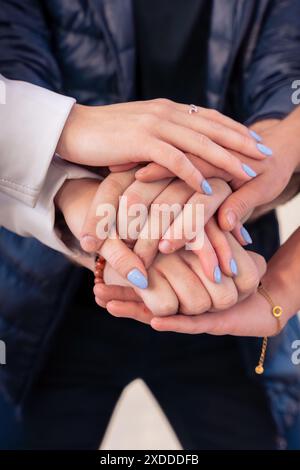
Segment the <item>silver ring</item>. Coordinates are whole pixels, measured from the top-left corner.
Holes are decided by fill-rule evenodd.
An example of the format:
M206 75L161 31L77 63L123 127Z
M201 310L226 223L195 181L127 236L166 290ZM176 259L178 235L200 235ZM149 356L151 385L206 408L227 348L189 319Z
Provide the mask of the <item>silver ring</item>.
M198 107L196 105L192 104L190 104L188 112L190 114L199 112L198 111Z

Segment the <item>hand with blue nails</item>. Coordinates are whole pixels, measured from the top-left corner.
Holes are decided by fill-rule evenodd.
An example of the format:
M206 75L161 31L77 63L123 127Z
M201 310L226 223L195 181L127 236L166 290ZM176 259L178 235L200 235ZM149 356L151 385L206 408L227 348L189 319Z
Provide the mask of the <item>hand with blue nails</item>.
M137 286L147 286L147 268L151 265L159 250L166 254L174 252L192 242L194 251L197 255L208 278L216 283L220 283L222 279L222 272L229 276L234 276L237 268L229 247L221 232L216 230L216 223L212 217L220 205L231 193L229 185L221 179L213 178L208 180L213 193L209 196L194 191L182 180L168 178L150 183L144 183L134 179L134 169L126 172L112 173L105 178L98 188L88 210L82 227L80 240L82 249L89 253L99 253L111 227L116 224L116 240L110 245L117 248L113 250L115 254L111 261L116 270ZM137 224L135 211L135 205L140 205L146 212L146 218L138 223L140 231L134 230L132 234L128 229L132 224L134 229ZM196 223L201 223L199 229L203 234L203 242L200 248L194 244ZM99 207L105 207L110 204L114 211L111 219L99 214ZM107 225L107 230L100 238L97 228L104 220ZM168 212L164 213L161 208L167 207L173 210L175 204L177 213ZM203 220L198 217L203 207ZM124 260L120 256L123 252L126 256ZM241 244L245 245L245 240L241 239ZM129 246L134 249L129 251ZM238 239L242 238L235 234ZM152 234L149 229L154 230Z
M100 106L85 106L78 104L74 105L67 120L56 149L57 156L74 163L99 167L111 167L127 169L141 163L155 162L183 180L195 190L206 194L210 193L209 185L201 172L186 155L190 153L196 156L198 160L205 161L235 177L246 181L253 177L253 172L246 169L230 150L242 151L249 157L260 160L266 157L265 148L250 134L246 127L215 111L199 107L196 112L189 114L190 106L165 99L148 100Z
M270 303L257 291L228 309L217 312L210 312L199 315L190 316L182 315L174 315L167 318L156 318L144 310L143 313L137 303L132 314L137 318L148 320L153 328L159 331L170 331L188 334L198 334L229 335L255 337L272 336L278 334L278 322L270 312ZM273 256L268 263L267 270L261 280L263 286L274 303L281 306L283 314L280 318L280 330L284 328L287 323L300 309L300 302L299 289L294 289L300 282L299 260L300 256L300 228L298 228ZM263 265L259 267L261 275L265 269Z
M220 230L215 222L208 232L211 237L217 241L218 248L223 254L227 251L220 248L227 243L229 247L227 259L220 263L220 268L214 270L214 279L208 277L201 265L201 256L192 252L183 249L169 255L158 254L146 272L142 261L117 234L116 225L112 225L109 238L104 241L98 251L107 261L106 268L104 273L106 282L128 286L125 290L129 295L125 294L125 299L132 299L134 294L153 312L157 315L167 315L174 314L179 310L186 314L199 313L211 308L224 308L235 303L239 295L247 293L249 289L255 288L259 279L256 267L249 255L231 235L225 233L223 243L220 236L213 233ZM99 184L98 180L81 179L79 180L69 180L63 185L56 198L56 205L60 210L69 229L76 239L80 238L82 223L93 200ZM114 300L125 300L120 298L120 287L103 285L100 290L110 288L117 289L117 295ZM101 293L97 292L97 301L101 303ZM104 186L104 195L107 188L111 190L111 186ZM93 262L91 257L91 267L93 270ZM130 171L127 176L130 180ZM227 271L229 275L223 274Z
M114 268L117 271L133 285L141 289L146 289L148 285L148 281L147 272L141 260L118 236L115 229L115 218L113 213L106 219L106 223L109 227L111 238L107 240L93 237L88 241L90 257L78 255L78 262L93 270L94 266L93 260L96 253L101 254ZM74 235L74 239L69 242L74 245L78 244L82 233L82 227L86 217L87 212L90 210L99 186L99 181L95 179L79 179L77 180L67 180L57 194L55 201L57 209L59 209L63 216L70 233ZM113 208L118 205L119 196L129 183L134 180L134 175L129 172L117 181L116 179L105 180L101 184L103 192L103 203L105 208L108 207ZM96 209L95 207L94 220L101 223L101 217L96 217ZM123 181L123 189L121 186Z
M272 149L262 142L262 137L253 129L249 129L215 110L203 108L198 108L199 112L188 118L194 120L194 125L191 120L191 125L196 130L203 133L205 137L204 142L206 142L207 137L223 149L208 155L209 158L199 158L199 152L193 150L192 146L189 146L189 151L185 150L185 154L193 164L201 173L205 178L212 177L222 177L226 180L230 180L236 178L246 181L255 177L256 173L251 162L264 160L273 155ZM136 178L141 181L149 182L164 178L174 176L171 171L161 164L154 161L136 172ZM248 158L248 164L241 163L239 155L243 155ZM111 167L112 171L118 171L123 168L118 167ZM203 187L206 180L203 181L202 188L204 193L208 194ZM239 176L235 176L238 171ZM207 143L209 147L208 139Z
M244 185L243 181L234 180L230 183L234 191L220 207L218 215L218 219L220 226L223 230L230 231L234 230L235 235L239 232L238 238L243 239L248 243L250 239L240 224L251 216L252 220L283 203L296 194L300 187L299 177L300 161L300 143L299 139L300 129L300 106L282 121L272 120L261 121L253 126L262 138L263 144L273 149L273 156L260 162L251 160L251 165L258 176ZM243 163L247 165L249 161L248 157L241 156Z
M159 250L165 254L174 252L194 240L197 219L200 224L200 229L204 234L203 246L193 248L199 259L206 274L213 282L220 283L222 278L221 271L229 276L234 276L236 271L230 248L223 237L219 235L215 236L216 232L213 228L214 221L207 223L212 216L231 191L227 183L221 179L215 178L208 180L213 192L210 196L195 192L182 180L168 178L150 183L143 183L134 179L134 170L129 170L125 172L112 173L105 178L100 185L94 183L97 187L92 202L86 206L87 211L80 235L81 248L88 253L101 253L105 241L111 229L115 230L114 240L110 244L110 253L106 253L105 258L110 257L110 262L119 273L126 277L135 287L147 286L147 269L152 263ZM138 204L146 211L144 220L136 222L135 208ZM167 206L172 210L176 205L176 215L171 212L165 214L160 210ZM106 211L108 204L114 210L108 218ZM197 217L202 207L204 215L203 221ZM103 225L108 229L99 235L99 227ZM173 236L180 231L181 235L177 239ZM154 233L147 233L150 227ZM203 231L203 222L207 226ZM222 245L222 250L217 248ZM72 183L76 186L80 183ZM104 212L100 213L102 207Z
M260 278L265 270L265 262L261 256L244 250L231 234L225 234L239 269L234 278L223 275L221 283L215 283L206 276L202 268L198 257L193 252L183 249L168 255L159 254L149 268L149 288L145 290L129 287L128 282L112 269L110 265L106 266L104 274L105 284L95 284L94 289L95 298L98 305L106 308L113 316L130 318L143 322L152 324L155 318L166 317L166 321L187 316L194 319L208 312L220 311L232 307L256 291Z
M206 276L215 283L220 283L222 279L221 271L228 276L234 276L236 272L236 266L229 245L219 229L213 217L219 206L231 192L230 188L227 183L220 179L213 178L209 180L211 186L213 190L213 196L208 196L197 193L193 193L183 181L175 179L152 201L147 220L141 229L134 247L134 251L144 263L146 267L151 265L159 251L165 254L173 253L184 247L193 251L198 257ZM153 184L136 181L128 190L129 200L131 187L136 195L137 188L143 194L147 194L147 187ZM169 210L177 208L174 214ZM155 238L152 232L155 228Z

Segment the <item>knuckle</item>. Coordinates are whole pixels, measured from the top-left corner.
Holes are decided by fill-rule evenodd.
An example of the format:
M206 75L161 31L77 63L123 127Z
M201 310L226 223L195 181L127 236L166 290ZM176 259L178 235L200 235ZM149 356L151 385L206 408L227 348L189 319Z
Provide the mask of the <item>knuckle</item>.
M169 109L171 105L171 101L166 99L160 98L159 99L153 100L152 100L150 104L151 108L151 112L155 115L161 118L164 118L168 116L170 111Z
M201 282L195 279L195 275L191 272L187 272L182 282L182 288L184 293L182 297L180 302L183 310L188 314L192 315L203 312L209 309L211 305L210 298L206 293Z
M213 244L214 251L221 254L224 253L230 249L227 243L226 239L221 236L218 236L214 238L212 242Z
M224 253L230 249L226 238L222 231L221 233L218 228L218 230L210 237L210 240L212 244L215 251L220 253Z
M180 302L181 309L183 313L190 315L196 314L199 309L197 303L195 300L190 298L190 296L187 296L189 297L185 299Z
M122 250L117 249L113 249L107 256L107 262L117 270L125 265L125 267L128 263L128 256L126 252Z
M155 243L151 238L147 237L143 237L142 240L140 237L137 241L134 248L134 253L141 257L153 247Z
M156 99L155 99L150 102L155 103L156 103L166 107L170 107L172 104L173 106L173 104L172 100L170 100L166 98L158 98Z
M175 300L171 299L162 299L160 303L159 304L155 306L154 314L158 316L167 316L178 313L177 312L178 306L178 304Z
M196 298L192 300L188 300L187 302L182 302L182 309L183 313L191 315L195 315L203 313L207 311L211 308L211 302L207 299Z
M186 159L184 154L182 152L178 151L174 151L171 155L171 160L173 168L173 170L177 173L181 172L185 163Z
M212 120L213 118L213 120L220 117L221 115L221 113L215 109L211 109L210 108L209 113L210 116Z
M200 303L199 301L198 310L199 308L198 312L201 313L205 312L211 309L212 305L211 300L209 296L205 296L205 298L202 298Z
M219 310L224 310L231 307L232 306L237 302L238 298L238 294L236 289L234 288L229 288L224 292L222 292L222 294L216 297L213 301L214 307Z
M214 130L219 132L224 133L226 131L225 127L221 123L216 121L212 119L208 119L207 122L208 126Z
M140 116L140 122L143 128L149 129L152 130L156 129L160 121L160 119L155 115L149 112L150 113L146 113Z
M200 146L204 147L208 146L211 142L211 141L207 136L203 134L199 134L198 137L198 141Z
M239 168L240 170L241 164L241 163L238 158L228 151L223 149L222 150L223 156L225 157L228 168Z
M145 265L145 266L149 266L150 262L152 261L156 254L158 249L158 243L154 242L150 239L143 239L141 242L139 239L134 248L134 252L142 261Z
M141 193L133 188L131 188L124 192L122 199L124 198L124 203L126 200L127 208L135 204L143 203Z
M255 267L251 268L249 267L242 278L240 284L239 289L241 293L248 293L254 291L258 287L259 281L260 281L258 272L256 268Z
M118 194L120 194L123 192L123 188L121 183L116 174L112 173L111 173L107 179L107 181L109 184L109 190Z
M243 149L248 148L253 146L253 140L248 136L244 134L239 134L239 139L240 147Z
M231 202L231 206L233 209L237 214L240 218L243 214L246 214L250 209L248 200L243 199L236 195L238 194L236 193L233 198Z
M232 192L232 191L228 183L222 179L218 178L213 178L210 180L214 190L214 193L222 193L226 194L226 196L230 195Z
M82 229L82 233L86 235L91 234L93 234L94 235L96 231L96 227L99 221L100 217L95 214L96 215L93 215L89 214L88 218L85 223Z

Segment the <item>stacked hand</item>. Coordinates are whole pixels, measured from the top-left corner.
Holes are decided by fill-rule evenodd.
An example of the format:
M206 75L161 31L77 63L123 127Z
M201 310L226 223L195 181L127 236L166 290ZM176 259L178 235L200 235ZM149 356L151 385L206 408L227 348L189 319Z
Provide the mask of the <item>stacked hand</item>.
M202 198L206 198L206 214L213 226L212 235L213 242L219 249L218 240L222 239L222 245L226 249L213 252L218 261L226 267L228 274L222 274L222 282L218 283L205 274L199 255L199 250L195 253L189 250L181 249L169 255L159 254L150 262L156 252L158 239L153 250L153 240L149 240L150 253L148 259L148 288L135 278L135 286L131 287L126 275L134 269L139 269L146 274L141 260L126 244L117 237L110 237L105 240L98 251L106 258L105 280L107 285L95 285L96 302L105 307L114 315L134 318L149 323L153 316L167 316L177 314L178 310L185 315L191 315L195 318L204 312L221 310L230 307L256 290L260 278L265 271L264 259L255 253L246 252L231 234L223 234L212 217L218 206L230 192L228 185L221 180L210 180L213 189L215 194L211 197L197 195ZM127 194L136 186L136 182L129 184L134 177L133 171L110 175L99 187L95 180L79 180L69 181L58 194L57 203L64 215L67 224L75 236L79 238L83 221L96 193L98 197L100 188L104 189L104 195L112 196L110 184L116 188L119 181L119 193L127 184ZM190 197L187 187L181 187L182 193L178 191L178 182L169 183L169 203L174 197L183 194L182 202ZM138 251L147 241L139 237L135 243L134 251ZM226 258L234 259L238 270L233 274ZM152 198L156 197L158 184L153 185ZM150 202L143 191L143 202ZM151 211L144 228L153 215ZM205 245L203 251L208 250ZM137 258L139 264L134 263ZM175 317L181 319L180 314ZM145 186L151 188L152 184ZM159 196L163 197L164 191ZM108 190L106 193L105 184Z
M240 234L241 222L249 218L253 211L260 214L277 206L282 200L281 196L291 179L296 180L294 193L289 193L290 197L297 192L299 185L299 176L295 176L299 170L299 146L297 142L297 130L299 119L299 113L293 113L282 121L274 120L262 121L252 126L252 130L259 133L265 147L270 157L259 161L250 158L243 152L232 152L240 161L247 165L251 165L257 176L248 182L234 178L227 179L234 191L219 208L218 221L221 228L226 231L233 230L242 244L243 238ZM170 171L152 162L146 167L136 173L137 180L150 182L159 178L171 177ZM202 164L196 157L190 156L192 162L197 166Z
M113 172L99 186L94 180L68 181L59 193L57 201L73 234L80 240L83 248L89 252L100 252L108 261L105 272L106 285L95 286L96 301L116 316L129 317L149 323L156 329L195 333L232 334L261 336L273 334L277 327L266 300L256 292L257 285L265 270L265 263L258 255L244 251L241 245L249 243L252 239L240 223L259 205L264 206L281 194L299 163L295 152L290 151L283 166L280 157L285 150L283 143L291 128L284 123L270 122L260 123L256 128L274 151L262 144L256 144L244 127L214 112L201 109L199 114L188 115L186 106L158 100L152 102L96 108L94 114L88 109L76 109L57 150L71 161L96 165L109 165ZM97 147L84 138L79 148L71 145L77 112L86 114L86 128L100 135ZM199 205L204 205L203 247L187 251L183 249L187 242L193 242L198 229L196 222ZM135 204L142 204L147 210L136 232L120 236L124 223L133 220ZM143 142L133 138L128 127L120 128L120 140L113 146L113 130L116 122L124 123L125 114L131 127L132 122L138 122ZM166 223L160 212L153 208L158 204L177 204L171 219ZM147 167L120 172L141 162L152 161ZM116 210L108 216L100 210L104 203ZM154 157L159 139L164 156ZM166 143L172 147L172 156L166 161ZM102 136L98 118L102 113L105 124ZM99 237L99 226L105 222L107 231ZM104 119L103 111L111 115L111 120ZM150 229L156 227L156 236L152 237ZM184 234L178 238L178 229ZM254 133L257 142L261 138ZM174 174L182 178L174 180ZM179 150L181 157L174 156ZM108 233L116 236L107 238ZM263 153L271 158L263 158Z

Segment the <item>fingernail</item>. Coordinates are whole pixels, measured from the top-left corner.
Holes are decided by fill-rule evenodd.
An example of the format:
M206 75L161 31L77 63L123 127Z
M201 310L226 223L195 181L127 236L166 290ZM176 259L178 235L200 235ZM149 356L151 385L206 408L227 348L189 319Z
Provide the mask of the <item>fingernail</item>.
M211 195L212 193L213 192L211 187L207 180L204 179L201 184L201 187L203 191L206 195Z
M226 217L227 221L231 228L233 228L236 224L237 218L234 212L230 210L226 213Z
M237 276L238 272L238 269L237 264L234 258L233 257L230 261L230 267L231 271L234 276Z
M271 156L273 153L273 151L268 147L263 144L259 143L257 145L258 150L267 156Z
M245 164L242 164L243 169L248 176L252 177L256 177L257 175L255 171L249 166Z
M251 237L249 233L244 226L240 229L240 231L241 235L246 243L249 244L251 244L253 242Z
M89 235L86 235L82 237L80 241L83 249L90 252L97 251L99 244L99 240L93 236Z
M258 142L261 142L262 141L262 137L253 130L250 129L249 132L252 137Z
M142 289L146 289L148 287L148 283L147 279L139 269L135 268L128 273L127 277L128 281L132 283L135 286Z
M217 284L220 284L222 279L222 276L221 271L219 266L216 266L214 270L214 279Z
M162 240L159 244L159 250L164 253L168 253L172 251L172 248L170 242L167 240Z

